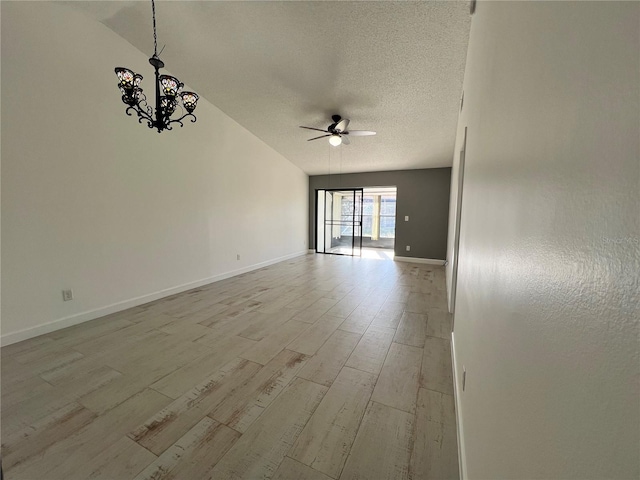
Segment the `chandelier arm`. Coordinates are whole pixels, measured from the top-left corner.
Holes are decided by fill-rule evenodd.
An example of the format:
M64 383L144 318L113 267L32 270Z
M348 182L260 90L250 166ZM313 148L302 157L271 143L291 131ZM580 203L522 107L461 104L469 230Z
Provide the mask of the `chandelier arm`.
M131 110L137 114L139 123L146 121L149 128L154 128L154 123L151 117L141 110L139 104L131 106L129 106L125 112L128 116L132 116Z
M167 124L168 125L171 123L179 123L182 128L184 125L182 121L184 119L187 117L192 117L191 119L191 123L195 123L197 119L196 116L191 113L188 113L177 119L168 121Z
M132 113L131 115L130 110L132 110L139 115L140 115L136 107L137 106L130 106L126 108L125 112L128 116L132 116Z
M144 111L150 116L152 116L152 108L148 105L146 96L145 94L141 92L140 95L139 99L137 103L139 108Z
M142 118L141 119L140 121L143 119L149 121L153 121L153 118L143 109L141 105L142 101L139 101L136 105L130 106L126 109L126 111L127 115L131 116L131 113L129 113L129 109L135 111L138 116Z

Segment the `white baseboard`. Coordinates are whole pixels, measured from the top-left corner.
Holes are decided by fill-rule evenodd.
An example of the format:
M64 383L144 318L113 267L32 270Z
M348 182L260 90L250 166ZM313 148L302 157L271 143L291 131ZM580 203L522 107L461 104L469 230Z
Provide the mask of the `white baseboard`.
M6 334L0 335L0 345L5 346L75 325L150 302L156 300L245 273L293 258L308 254L307 249L296 253L287 255L209 277L158 291L91 310L79 313L42 324Z
M445 264L445 260L432 259L428 259L415 257L408 257L395 255L393 260L397 261L415 263L426 264L439 265L441 266Z
M460 412L460 405L459 394L457 386L458 385L457 376L457 363L455 355L455 345L454 334L452 331L451 340L451 350L453 374L454 396L457 431L458 454L459 464L459 476L461 480L467 479L466 470L466 458L463 437L463 429L462 420Z
M314 249L310 249L309 248L308 253L313 254L317 253L316 252L316 250Z

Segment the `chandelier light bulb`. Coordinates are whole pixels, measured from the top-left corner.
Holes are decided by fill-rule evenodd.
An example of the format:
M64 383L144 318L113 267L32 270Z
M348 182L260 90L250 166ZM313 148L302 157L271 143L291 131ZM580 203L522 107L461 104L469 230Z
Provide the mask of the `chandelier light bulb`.
M341 145L342 141L342 139L339 135L335 134L333 134L329 139L329 143L333 146L337 146Z

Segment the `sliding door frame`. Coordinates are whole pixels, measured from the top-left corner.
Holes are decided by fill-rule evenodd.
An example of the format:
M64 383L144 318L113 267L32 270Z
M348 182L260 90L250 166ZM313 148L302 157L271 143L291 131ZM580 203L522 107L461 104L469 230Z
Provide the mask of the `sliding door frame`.
M316 189L315 200L316 204L315 213L315 219L316 231L315 246L316 253L349 256L361 256L362 250L363 207L364 188L338 188ZM323 227L322 232L318 230L319 210L319 205L318 198L319 192L324 192L324 209L323 216L326 215L327 193L334 192L349 192L353 194L353 199L354 205L351 222L352 231L351 254L340 253L327 251L326 238L327 221L325 216L323 220ZM318 240L320 233L322 233L324 239L324 248L321 252L318 247ZM356 227L359 233L358 255L354 253L356 249ZM359 193L359 208L356 208L357 193ZM359 216L356 215L359 210ZM330 227L334 226L333 222Z

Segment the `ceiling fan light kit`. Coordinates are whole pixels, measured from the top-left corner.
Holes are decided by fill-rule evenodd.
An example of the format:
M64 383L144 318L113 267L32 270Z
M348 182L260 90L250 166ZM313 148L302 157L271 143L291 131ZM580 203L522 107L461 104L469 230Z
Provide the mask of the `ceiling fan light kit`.
M344 119L339 115L333 115L332 118L333 123L325 130L313 127L300 126L300 128L322 132L326 134L312 138L307 141L312 141L317 139L329 137L329 143L333 146L338 146L342 144L349 145L350 143L349 136L369 136L376 135L376 131L354 130L347 130L350 120L348 119Z
M168 75L160 75L159 70L164 67L164 63L159 57L157 51L157 42L155 8L155 1L151 0L152 6L153 29L154 37L154 54L149 60L155 71L155 110L147 104L147 99L141 87L142 75L138 74L127 68L121 67L114 68L118 81L118 86L122 94L122 101L128 106L125 112L130 117L134 111L138 116L139 123L146 121L149 128L155 128L159 132L172 129L171 123L179 123L182 128L184 118L190 117L192 124L197 120L193 113L196 107L199 97L196 93L182 90L184 84L175 77ZM179 106L179 99L186 113L179 118L175 119L170 118Z

